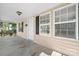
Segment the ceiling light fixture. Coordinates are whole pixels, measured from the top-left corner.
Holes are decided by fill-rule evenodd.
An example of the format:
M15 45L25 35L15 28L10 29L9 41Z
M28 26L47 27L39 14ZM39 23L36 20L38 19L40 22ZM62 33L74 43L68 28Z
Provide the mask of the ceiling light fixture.
M23 12L17 11L16 12L18 16L19 14L19 17L22 13Z

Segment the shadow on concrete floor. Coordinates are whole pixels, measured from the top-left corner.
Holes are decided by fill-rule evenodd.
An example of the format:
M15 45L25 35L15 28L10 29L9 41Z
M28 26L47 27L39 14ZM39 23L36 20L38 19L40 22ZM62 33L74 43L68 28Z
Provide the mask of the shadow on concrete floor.
M49 49L41 46L37 44L30 40L25 39L17 36L13 37L1 37L0 40L0 56L39 56L40 53L43 52L47 53L49 56L52 52L53 51Z

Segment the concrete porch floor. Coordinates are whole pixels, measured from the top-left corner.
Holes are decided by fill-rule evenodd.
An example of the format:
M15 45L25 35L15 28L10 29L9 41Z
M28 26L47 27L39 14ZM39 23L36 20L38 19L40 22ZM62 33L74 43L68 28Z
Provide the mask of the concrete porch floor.
M23 38L16 36L14 37L0 37L0 56L39 56L40 53L43 52L47 53L49 56L52 52L53 51L49 49L41 46L37 44L30 40L27 40Z

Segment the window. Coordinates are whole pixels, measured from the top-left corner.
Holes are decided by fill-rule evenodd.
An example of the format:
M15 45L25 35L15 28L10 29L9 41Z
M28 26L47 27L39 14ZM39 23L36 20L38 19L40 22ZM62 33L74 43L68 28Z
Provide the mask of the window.
M40 28L40 33L47 34L49 34L50 30L50 24L49 26L50 22L49 24L50 20L50 16L51 15L47 14L39 17L39 21L40 25L39 24Z
M76 5L70 5L70 6L62 8L58 10L59 9L55 10L55 36L63 37L67 38L71 38L75 39L76 37L76 20L75 22L76 18Z

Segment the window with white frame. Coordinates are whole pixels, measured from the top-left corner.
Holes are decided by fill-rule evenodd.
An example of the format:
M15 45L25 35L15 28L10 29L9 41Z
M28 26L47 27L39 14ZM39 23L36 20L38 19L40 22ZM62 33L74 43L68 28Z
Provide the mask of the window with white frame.
M39 21L40 33L43 34L49 34L50 30L50 22L49 24L50 20L50 16L51 15L47 14L39 17Z
M55 10L55 36L63 37L75 39L76 37L76 5L74 4L66 7L64 7L60 9Z

